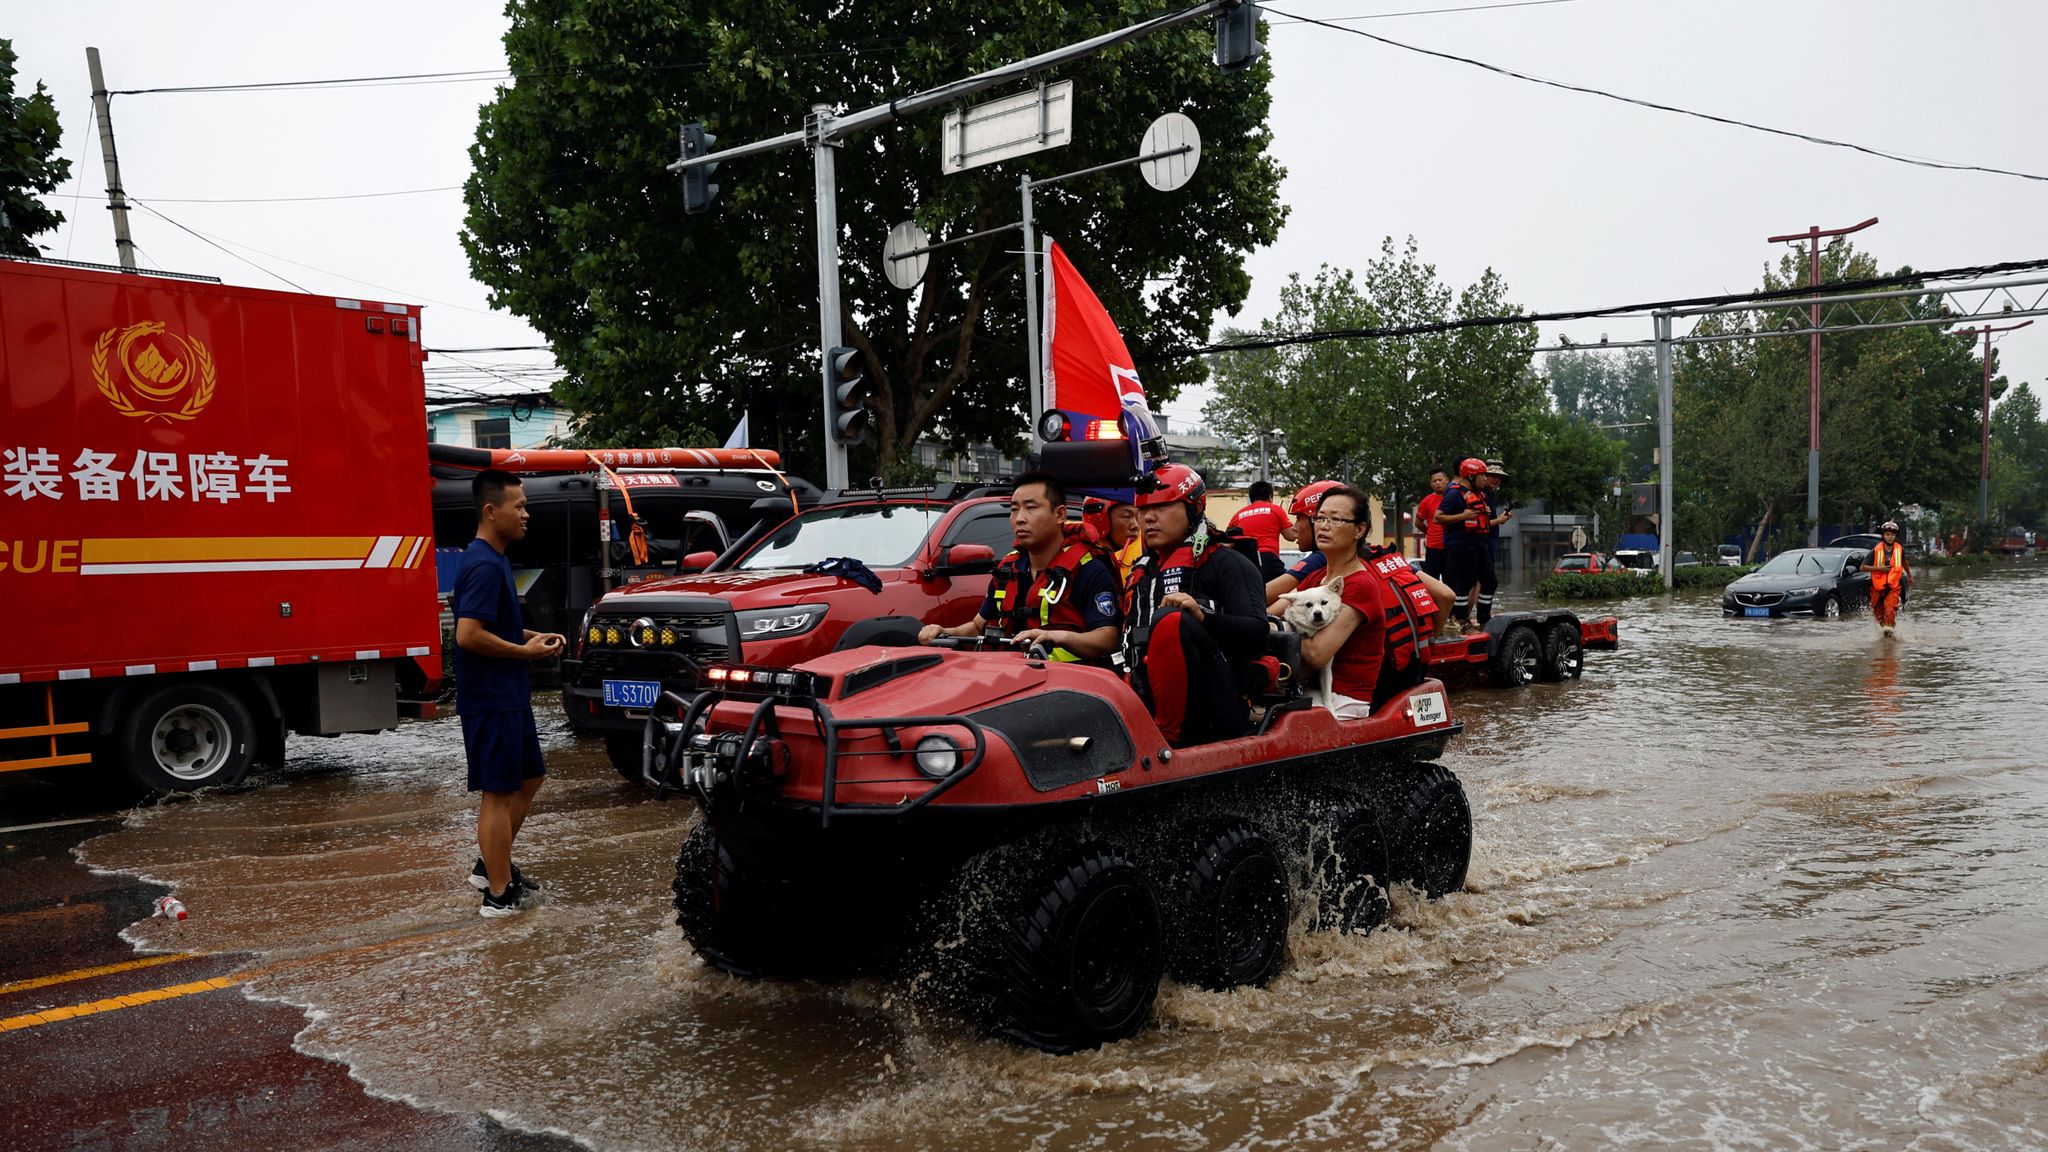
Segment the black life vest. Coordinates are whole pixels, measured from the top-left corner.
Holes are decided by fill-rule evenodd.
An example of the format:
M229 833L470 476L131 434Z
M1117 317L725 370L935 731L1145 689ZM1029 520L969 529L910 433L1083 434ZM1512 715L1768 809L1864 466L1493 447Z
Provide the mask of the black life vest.
M1139 680L1144 646L1149 640L1150 628L1164 596L1182 591L1199 598L1202 592L1198 573L1218 551L1214 539L1204 539L1205 547L1198 551L1191 542L1184 542L1162 558L1147 550L1131 567L1125 586L1124 597L1125 620L1120 656L1135 685Z
M1384 612L1386 657L1398 671L1405 671L1420 661L1420 643L1433 631L1435 617L1440 608L1426 586L1401 554L1389 548L1369 546L1362 555L1366 568L1383 581L1388 592Z

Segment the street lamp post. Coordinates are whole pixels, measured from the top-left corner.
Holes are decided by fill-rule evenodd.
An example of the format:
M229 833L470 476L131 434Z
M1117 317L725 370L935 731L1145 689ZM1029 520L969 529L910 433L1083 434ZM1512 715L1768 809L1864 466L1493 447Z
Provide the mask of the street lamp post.
M1263 431L1258 436L1260 461L1259 468L1259 480L1270 481L1267 446L1269 439L1280 439L1283 434L1281 429L1276 428Z

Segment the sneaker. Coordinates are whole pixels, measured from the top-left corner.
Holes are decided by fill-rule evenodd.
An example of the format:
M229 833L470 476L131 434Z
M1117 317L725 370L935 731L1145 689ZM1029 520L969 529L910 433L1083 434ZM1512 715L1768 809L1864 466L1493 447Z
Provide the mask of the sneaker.
M489 882L484 862L478 857L468 878L471 885L479 891L488 892ZM541 885L526 879L516 863L511 866L511 887L528 892L537 892L541 890Z
M479 915L486 918L500 918L514 916L523 912L522 902L523 890L516 887L508 887L503 895L494 895L485 890Z

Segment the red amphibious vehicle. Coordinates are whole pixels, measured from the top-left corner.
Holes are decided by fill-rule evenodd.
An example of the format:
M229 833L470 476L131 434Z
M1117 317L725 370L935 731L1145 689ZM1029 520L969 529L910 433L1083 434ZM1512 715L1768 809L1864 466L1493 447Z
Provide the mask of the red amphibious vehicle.
M913 972L1002 1036L1049 1051L1068 1052L1131 1036L1145 1025L1163 975L1214 988L1264 984L1284 965L1288 925L1299 911L1314 928L1367 932L1386 916L1388 886L1408 882L1433 898L1462 887L1471 850L1471 813L1457 778L1434 761L1457 731L1442 683L1426 679L1361 720L1340 721L1286 684L1266 695L1255 732L1236 740L1172 749L1135 693L1113 672L996 648L985 638L954 650L862 647L785 668L711 666L693 698L665 693L646 732L648 782L692 795L704 811L678 856L674 889L679 923L707 962L740 976ZM1274 651L1291 668L1299 637L1276 632Z

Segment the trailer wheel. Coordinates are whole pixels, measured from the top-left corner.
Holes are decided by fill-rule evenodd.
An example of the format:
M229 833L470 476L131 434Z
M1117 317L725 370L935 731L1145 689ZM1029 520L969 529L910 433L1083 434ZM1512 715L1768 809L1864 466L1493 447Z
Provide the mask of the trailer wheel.
M1508 629L1496 645L1490 661L1490 670L1496 686L1503 688L1519 688L1527 686L1536 679L1542 659L1542 644L1534 629L1527 625L1518 624Z
M1125 1039L1140 1030L1149 1018L1164 968L1160 906L1142 869L1112 850L1094 847L1071 858L1026 898L1007 926L998 963L998 1031L1014 1041L1051 1052L1067 1053Z
M1209 831L1177 878L1179 890L1172 969L1176 979L1210 989L1265 985L1283 966L1292 905L1284 861L1274 844L1249 822L1239 820Z
M1544 680L1561 681L1580 678L1584 664L1584 648L1579 624L1573 620L1561 620L1550 624L1544 636L1541 675Z
M1463 887L1469 865L1472 842L1472 821L1468 802L1460 781L1447 769L1436 763L1409 766L1391 800L1388 838L1390 842L1391 874L1398 881L1413 884L1433 900Z
M754 977L770 973L786 956L783 930L791 921L778 885L767 878L744 873L707 823L699 823L685 839L678 857L673 888L677 922L699 955L711 966L740 977Z
M253 762L255 727L253 714L241 697L212 683L170 683L150 691L121 709L123 715L117 737L120 758L129 775L143 787L157 793L189 791L204 787L233 785L244 778Z
M1311 830L1310 886L1316 900L1315 928L1346 933L1369 932L1384 922L1390 906L1384 889L1390 874L1386 844L1376 806L1364 797L1340 796Z
M606 756L611 765L619 775L628 781L637 784L644 783L642 754L643 746L643 733L637 732L605 731L604 738Z

